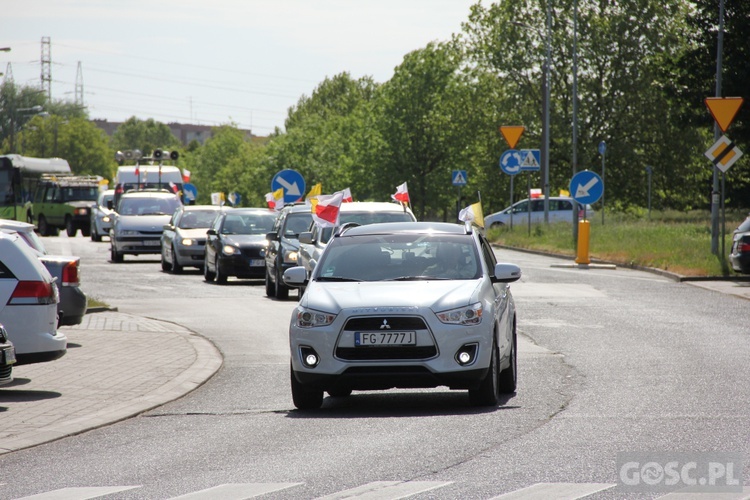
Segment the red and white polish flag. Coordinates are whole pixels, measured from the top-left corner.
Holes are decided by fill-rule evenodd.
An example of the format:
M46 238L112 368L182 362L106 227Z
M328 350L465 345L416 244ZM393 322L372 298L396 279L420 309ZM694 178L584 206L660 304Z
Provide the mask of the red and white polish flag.
M391 195L393 199L402 203L409 203L410 201L407 184L405 181L404 183L398 186L395 194Z

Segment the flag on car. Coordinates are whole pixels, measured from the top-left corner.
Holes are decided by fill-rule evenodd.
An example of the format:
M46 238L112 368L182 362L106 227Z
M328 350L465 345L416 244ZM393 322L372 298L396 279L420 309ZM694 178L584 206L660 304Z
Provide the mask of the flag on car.
M402 185L397 186L397 190L395 194L391 195L393 199L402 203L409 203L410 201L407 184L405 181Z
M343 191L343 200L341 200L345 203L348 203L353 202L352 194L351 193L350 188L345 188Z
M191 176L191 172L188 170L187 169L183 169L182 173L183 181L184 183L188 183L190 180Z
M312 217L315 223L321 227L334 227L338 225L340 207L343 200L343 190L330 195L321 195L316 198L313 206Z
M480 201L465 208L461 210L458 217L460 221L473 223L480 227L484 227L485 226L482 208Z
M310 204L310 200L313 198L322 194L322 185L323 184L319 183L312 186L312 187L306 196L305 199L306 204Z
M225 197L223 192L214 192L216 193L211 193L211 204L213 205L217 205L221 206L225 200Z
M284 206L284 191L282 187L273 192L274 204L274 209L279 212Z
M272 192L269 192L265 194L265 199L267 203L269 208L272 209L275 207L275 201L274 196Z

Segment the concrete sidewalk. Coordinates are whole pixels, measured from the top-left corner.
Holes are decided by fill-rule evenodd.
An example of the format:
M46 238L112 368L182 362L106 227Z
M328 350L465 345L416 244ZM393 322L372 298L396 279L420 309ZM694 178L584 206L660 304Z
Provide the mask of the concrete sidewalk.
M81 325L61 328L68 338L68 351L63 358L50 362L13 367L14 382L0 388L0 454L30 447L128 418L183 396L204 383L221 367L222 356L212 343L199 335L175 324L108 311L86 315Z

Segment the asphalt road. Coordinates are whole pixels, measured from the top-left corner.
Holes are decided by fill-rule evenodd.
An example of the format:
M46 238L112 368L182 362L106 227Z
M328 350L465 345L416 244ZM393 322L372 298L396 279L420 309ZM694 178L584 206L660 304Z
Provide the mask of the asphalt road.
M51 251L81 255L83 290L126 313L175 322L211 339L225 357L224 367L209 382L186 397L121 423L0 458L0 497L17 498L51 492L57 498L94 498L89 494L108 494L107 498L171 498L195 493L200 498L248 498L254 492L267 492L263 498L348 498L367 491L365 498L463 498L546 498L569 490L566 498L632 498L633 494L618 486L618 453L639 452L644 461L658 452L670 456L683 452L748 454L750 446L750 380L745 361L750 350L748 301L640 271L557 268L558 259L499 250L498 259L520 264L525 276L512 286L520 318L519 392L495 410L470 408L465 393L438 389L358 393L349 398L327 399L321 412L295 412L289 392L287 326L294 302L267 299L261 282L231 280L227 286L204 283L198 271L175 276L161 272L157 258L127 257L125 264L109 264L109 243L93 243L80 236L44 239ZM642 498L657 498L664 493L645 491ZM98 490L75 490L71 488L110 488Z

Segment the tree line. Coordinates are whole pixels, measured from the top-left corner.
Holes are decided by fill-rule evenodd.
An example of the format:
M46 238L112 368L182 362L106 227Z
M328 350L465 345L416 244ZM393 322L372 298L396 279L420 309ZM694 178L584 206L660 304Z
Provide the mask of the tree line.
M703 101L715 95L719 0L577 0L577 23L573 18L573 0L520 0L473 5L460 31L449 40L431 43L405 55L389 80L378 84L370 77L354 78L346 72L327 78L288 110L283 130L277 129L264 140L250 140L231 123L216 128L206 143L181 146L163 123L131 117L109 138L86 120L85 112L68 103L46 103L38 90L5 83L0 90L0 138L4 152L66 157L76 172L112 177L116 149L180 148L179 165L190 170L201 202L208 202L211 192L239 192L246 206L263 206L273 175L286 168L300 171L309 186L321 182L324 194L349 187L356 200L388 200L399 184L407 181L414 211L420 219L454 220L458 192L451 182L452 170L466 170L469 178L458 207L475 202L480 192L485 214L508 206L511 178L499 170L499 157L508 147L498 130L501 125L525 125L518 149L539 149L542 142L545 67L549 34L550 193L567 189L574 172L587 169L601 173L602 159L597 145L605 140L607 210L634 211L647 205L647 167L651 168L652 207L659 209L708 209L713 167L703 154L714 142L713 121ZM744 97L747 101L727 133L742 150L750 148L750 18L750 3L742 0L725 0L722 95ZM726 206L750 208L750 164L744 156L726 174ZM527 182L541 188L541 173L516 175L513 199L526 197ZM573 63L577 67L576 160L573 165ZM43 104L51 113L46 117L17 112Z

